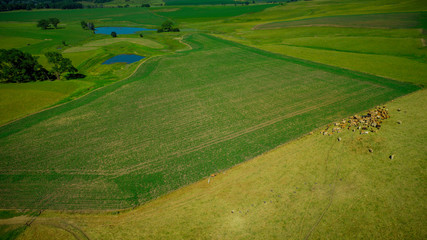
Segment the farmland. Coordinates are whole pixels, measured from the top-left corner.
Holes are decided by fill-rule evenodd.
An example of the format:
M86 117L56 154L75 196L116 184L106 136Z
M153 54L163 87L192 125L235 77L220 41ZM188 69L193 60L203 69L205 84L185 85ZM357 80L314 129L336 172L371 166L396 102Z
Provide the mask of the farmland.
M423 139L427 138L425 131L419 131L427 127L423 104L427 103L426 90L386 103L392 117L384 123L383 128L376 134L361 135L345 131L333 137L324 136L319 134L309 135L281 146L247 162L166 195L130 211L103 213L70 213L46 210L18 239L50 239L56 236L72 236L66 229L80 237L83 231L89 239L287 239L320 239L326 236L331 239L423 239L426 234L426 176L424 168L427 151ZM389 154L395 154L395 160L388 159ZM369 147L373 148L373 153L368 152ZM338 142L336 137L341 137L342 141ZM404 123L398 125L399 120Z
M87 77L79 80L0 85L0 123L10 123L0 127L0 208L9 209L0 213L0 236L16 236L20 239L49 238L74 239L262 239L331 238L422 239L426 237L425 138L425 90L421 90L427 83L425 34L427 6L421 1L314 1L283 4L252 4L248 6L190 6L180 5L150 8L118 8L8 12L0 14L0 43L7 48L18 48L38 56L41 63L48 66L43 54L50 50L61 51ZM380 131L364 135L345 130L334 137L319 135L319 128L357 113L362 114L378 104L386 104L392 118L385 121ZM98 35L81 29L80 20L92 21L98 26L129 26L155 28L166 20L173 20L182 31L175 33L143 32L144 38L137 34L112 36ZM145 60L131 64L101 65L107 58L124 53L146 56ZM34 27L39 18L54 17L62 15L59 29L41 30Z
M79 71L88 76L79 82L83 84L78 88L73 84L62 83L63 89L53 93L52 98L47 98L36 105L30 106L23 104L19 106L14 106L9 103L7 108L0 109L1 120L0 125L53 105L59 101L66 102L92 90L98 88L127 77L135 70L138 64L132 64L128 66L103 66L99 64L112 56L125 52L150 57L172 53L177 50L185 48L177 39L183 34L167 34L160 36L148 32L144 33L144 39L140 39L138 34L128 35L119 35L118 39L113 39L109 36L95 34L81 29L80 20L93 21L97 27L106 26L136 26L150 28L155 28L169 18L156 12L163 9L148 10L144 8L127 8L123 9L111 8L100 8L98 9L62 10L54 10L6 12L0 14L0 45L6 48L16 48L39 57L39 61L48 68L47 62L43 54L47 51L63 51L65 57L70 58ZM223 9L226 16L234 16L245 13L263 10L270 5L257 5L246 7L230 8L229 6L217 7L204 12L205 21L211 19L219 19ZM42 18L50 18L53 17L60 17L61 22L58 29L42 30L35 27L37 21ZM31 94L39 91L43 91L43 87L36 89L37 84L32 86L34 91L26 93L24 102L37 101L38 96ZM3 98L12 99L14 92L0 86ZM193 8L184 8L181 12L185 14L195 10ZM192 18L197 18L199 22L202 19L200 14ZM20 111L6 111L13 108L20 109ZM63 92L68 92L64 96Z
M195 50L147 61L134 77L98 91L62 107L41 113L3 127L0 131L1 138L2 178L2 208L38 207L44 196L54 195L55 201L48 204L48 208L93 209L115 209L126 208L139 204L205 176L246 160L328 122L367 108L374 103L378 104L414 90L415 86L367 75L356 73L272 54L203 35L194 34L185 38ZM40 201L34 201L34 195L40 195ZM31 183L40 184L36 189ZM25 146L25 152L18 150ZM28 187L39 190L33 192Z

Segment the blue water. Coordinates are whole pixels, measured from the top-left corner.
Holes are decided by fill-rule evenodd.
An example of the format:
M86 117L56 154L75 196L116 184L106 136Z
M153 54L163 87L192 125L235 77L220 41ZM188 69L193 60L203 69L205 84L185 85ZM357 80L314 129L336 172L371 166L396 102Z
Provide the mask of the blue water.
M123 63L127 63L128 64L136 62L144 58L146 58L145 57L137 55L131 54L120 54L122 55L118 55L111 58L102 63L103 64Z
M138 28L134 27L97 27L99 28L95 28L95 33L98 34L106 34L110 35L112 31L117 33L117 35L124 34L132 34L139 31L155 31L155 29Z

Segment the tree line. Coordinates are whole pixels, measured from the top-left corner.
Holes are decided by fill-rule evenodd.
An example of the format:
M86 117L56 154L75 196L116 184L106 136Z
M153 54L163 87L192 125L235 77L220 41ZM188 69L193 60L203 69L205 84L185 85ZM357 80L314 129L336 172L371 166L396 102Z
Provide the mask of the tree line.
M19 83L50 80L60 80L63 73L69 73L65 76L67 79L79 77L84 77L84 75L76 73L79 71L72 65L71 60L63 57L61 53L55 52L46 52L45 55L49 63L52 67L50 71L49 71L40 64L38 62L37 57L17 49L0 49L0 83Z
M0 11L24 10L41 9L74 9L83 8L83 5L76 0L1 0L0 3Z

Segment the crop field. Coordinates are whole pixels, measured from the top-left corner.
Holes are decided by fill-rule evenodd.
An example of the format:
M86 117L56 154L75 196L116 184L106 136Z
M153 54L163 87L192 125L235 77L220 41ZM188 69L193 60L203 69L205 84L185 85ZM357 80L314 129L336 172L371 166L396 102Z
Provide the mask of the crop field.
M427 194L425 164L427 149L425 145L426 132L419 130L427 128L425 105L427 101L426 89L385 103L392 117L384 121L381 130L374 134L360 135L351 131L344 131L331 137L316 133L285 144L271 151L216 175L185 187L131 210L105 213L74 213L59 211L45 211L28 228L22 227L28 218L0 219L0 234L7 231L10 235L20 231L19 240L32 239L46 240L54 238L73 239L73 235L88 239L283 239L322 239L326 236L331 239L426 239L426 206ZM1 223L13 221L16 225L1 225ZM15 216L15 212L8 212L4 215ZM396 155L392 161L389 157L390 153ZM368 152L368 148L373 148L373 153ZM337 141L338 136L343 141Z
M0 46L7 49L16 48L34 55L44 67L51 69L44 54L48 51L61 52L86 77L78 80L45 81L20 84L0 84L0 239L360 239L426 239L427 221L425 155L426 126L427 44L427 6L424 0L318 0L268 4L264 0L245 5L225 0L147 0L151 8L143 8L138 0L115 0L103 4L105 8L90 8L70 10L40 10L0 12ZM364 115L369 108L386 105L391 117L380 124L382 129L364 134L345 129L328 137L320 133L322 129L355 114ZM81 20L92 22L98 27L133 27L158 28L166 19L174 22L181 32L146 31L114 37L81 29ZM119 54L136 54L146 57L137 63L102 65L104 61ZM38 19L60 18L59 28L43 30L36 27ZM94 7L100 3L83 2Z
M427 50L425 32L426 22L425 5L421 5L420 2L414 2L413 10L425 10L421 12L413 12L405 13L399 12L407 7L392 3L388 9L377 9L388 13L368 13L375 10L375 4L367 10L357 3L351 5L359 15L346 15L339 11L336 11L342 7L331 8L330 4L318 2L316 3L300 3L299 11L285 11L288 6L281 6L270 8L262 12L236 18L233 22L229 23L226 31L222 31L214 26L207 27L213 31L218 32L217 36L272 52L335 66L408 82L425 85L427 77ZM278 16L282 12L282 21L277 21L272 16ZM307 14L308 9L313 9L313 14ZM269 18L273 22L261 23ZM236 23L241 28L232 27ZM363 14L362 9L369 14ZM292 6L297 8L297 4Z
M1 208L101 209L120 209L134 206L258 155L324 124L416 90L417 86L273 54L205 35L194 34L187 37L186 41L192 45L193 50L147 61L132 78L103 88L68 104L29 117L0 128L1 188Z
M63 53L65 57L70 58L79 71L87 76L83 81L92 86L89 90L103 86L127 77L134 71L137 64L125 65L117 65L105 66L100 63L117 54L125 53L142 55L147 58L160 55L169 54L184 47L177 39L181 38L183 34L164 34L160 36L151 32L144 32L144 38L140 38L139 34L121 35L114 39L110 36L94 34L81 28L80 21L93 21L96 26L132 26L152 28L156 28L164 21L173 17L175 21L187 20L194 21L207 21L240 15L247 13L257 12L274 5L228 6L215 6L210 8L205 6L195 7L180 6L179 8L153 8L153 10L139 7L139 2L138 7L126 8L100 8L69 10L42 10L3 12L0 15L0 45L5 49L16 48L35 55L41 64L50 69L44 54L48 51L58 51ZM14 102L7 102L8 109L21 109L17 111L11 111L3 112L1 124L19 118L50 106L55 103L68 101L88 91L83 91L70 87L54 94L45 95L43 101L38 101L39 93L43 91L43 87L36 89L38 85L31 86L34 91L27 91L25 104L16 102L17 106L9 105ZM42 30L36 27L36 23L39 19L57 17L61 21L58 29ZM14 95L0 85L0 91L6 95L2 98ZM176 11L173 15L168 14L171 10ZM61 84L65 89L67 84ZM32 102L37 102L37 104L27 104ZM65 96L62 92L68 92Z
M179 22L198 22L209 21L227 18L234 17L245 14L251 14L262 11L275 5L271 4L263 4L259 5L237 6L183 6L176 9L176 7L170 8L174 11L162 11L156 13L162 16L167 17Z
M309 26L334 26L347 27L368 28L366 27L375 28L427 28L427 13L423 12L416 12L414 13L396 13L374 14L356 15L334 16L314 18L299 20L269 23L256 26L256 29L266 29L290 27Z
M49 10L33 11L25 12L27 11L2 12L0 15L0 22L36 22L41 19L55 17L60 18L61 22L76 22L80 23L81 20L90 21L95 21L95 23L114 24L122 24L116 26L126 26L140 24L138 25L156 26L160 25L166 18L154 14L146 8L94 8L92 9L66 10Z
M237 1L231 0L165 0L166 5L213 5L218 4L216 5L225 4L233 4Z

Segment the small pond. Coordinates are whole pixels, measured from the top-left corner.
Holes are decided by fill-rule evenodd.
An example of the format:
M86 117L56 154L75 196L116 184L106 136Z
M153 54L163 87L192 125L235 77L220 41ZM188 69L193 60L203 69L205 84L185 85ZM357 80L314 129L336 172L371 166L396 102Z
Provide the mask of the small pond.
M102 63L103 64L123 63L127 63L128 64L136 62L144 58L146 58L145 57L137 55L131 54L120 54L122 55L118 55L111 58Z
M117 33L117 35L124 34L132 34L136 32L143 31L155 31L155 29L151 29L132 27L97 27L99 28L95 28L95 33L98 34L106 34L110 35L112 31Z

